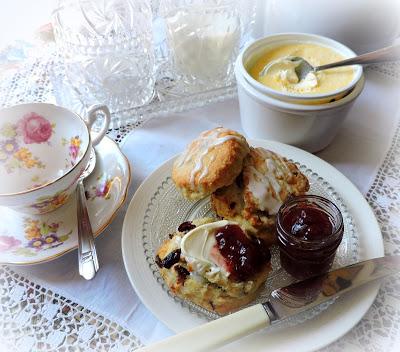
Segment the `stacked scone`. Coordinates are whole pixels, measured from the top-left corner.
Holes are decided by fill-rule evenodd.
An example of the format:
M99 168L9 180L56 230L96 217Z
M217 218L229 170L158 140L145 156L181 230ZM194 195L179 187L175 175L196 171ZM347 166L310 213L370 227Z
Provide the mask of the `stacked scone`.
M244 137L237 132L219 127L200 134L175 161L172 174L173 181L184 197L194 201L210 195L213 208L220 219L200 219L182 224L163 244L157 252L156 261L163 278L173 293L191 301L209 310L224 313L235 310L254 299L266 280L271 269L268 246L275 242L275 217L282 203L292 195L301 195L308 191L309 186L307 178L300 172L295 164L268 150L250 147Z
M241 173L234 183L219 189L212 193L211 200L214 209L218 216L236 221L242 225L250 234L261 238L268 244L272 244L276 242L275 229L275 218L278 211L283 202L293 195L297 196L304 194L309 190L309 184L307 178L300 172L295 164L273 152L260 148L250 148L250 151L244 162L244 165Z

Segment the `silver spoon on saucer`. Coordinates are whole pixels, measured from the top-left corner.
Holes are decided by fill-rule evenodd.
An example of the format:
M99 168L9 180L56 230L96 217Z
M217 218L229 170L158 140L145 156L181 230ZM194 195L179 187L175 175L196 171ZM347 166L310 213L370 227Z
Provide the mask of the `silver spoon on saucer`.
M98 260L95 246L93 233L87 209L85 192L83 182L94 170L96 163L96 157L95 150L92 148L88 164L79 178L76 192L77 196L77 212L78 234L78 252L79 274L87 280L91 280L96 274L99 268Z
M400 60L400 45L394 45L361 55L351 58L315 67L303 58L298 56L291 56L287 58L289 60L297 64L295 71L298 77L299 82L305 78L310 72L315 72L332 68L344 66L351 65L359 64L364 65L383 62ZM261 75L267 74L268 70L266 66L262 72Z

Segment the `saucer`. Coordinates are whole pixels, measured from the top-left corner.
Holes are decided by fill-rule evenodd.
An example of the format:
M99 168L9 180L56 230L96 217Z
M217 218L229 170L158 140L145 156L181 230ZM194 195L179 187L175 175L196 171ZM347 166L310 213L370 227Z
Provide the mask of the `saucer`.
M6 264L27 265L40 263L52 260L72 250L76 249L78 245L76 200L75 191L67 203L53 212L40 215L32 215L17 212L6 207L0 207L1 220L0 227L0 264ZM95 170L84 182L89 216L95 237L99 235L112 221L116 213L125 201L131 177L129 162L115 142L108 137L104 137L102 141L95 147L97 160Z

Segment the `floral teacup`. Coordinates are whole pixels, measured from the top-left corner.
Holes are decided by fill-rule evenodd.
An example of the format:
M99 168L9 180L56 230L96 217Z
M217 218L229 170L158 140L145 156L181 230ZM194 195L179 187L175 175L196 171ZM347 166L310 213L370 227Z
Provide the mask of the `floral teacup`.
M108 108L103 105L95 105L88 110L88 123L74 113L64 108L50 104L42 103L31 103L18 105L0 110L0 206L6 206L18 211L33 214L41 214L52 211L65 204L69 196L75 189L79 177L85 168L89 160L91 148L100 142L106 133L110 122L110 114ZM104 117L104 122L100 131L92 141L90 131L98 116Z

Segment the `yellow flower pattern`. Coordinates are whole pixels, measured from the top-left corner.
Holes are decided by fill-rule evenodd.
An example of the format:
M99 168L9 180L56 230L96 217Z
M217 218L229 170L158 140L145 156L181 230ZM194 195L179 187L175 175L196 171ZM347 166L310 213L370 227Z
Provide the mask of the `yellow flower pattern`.
M31 240L35 238L40 237L40 229L38 226L40 221L36 220L29 219L25 224L26 225L25 230L25 237L29 240Z
M24 168L29 169L35 168L44 169L45 165L38 157L34 156L30 148L29 144L50 143L49 140L54 131L55 125L50 123L47 119L35 113L29 113L25 115L15 123L4 123L0 128L0 163L4 164L5 169L8 173L12 173L16 169L20 169ZM37 128L38 124L40 128Z
M75 147L79 148L81 144L81 141L79 137L75 137L71 138L71 140L70 145Z
M9 153L14 151L15 149L15 148L14 144L10 143L6 143L8 144L5 144L4 148L6 152L10 152Z
M48 222L37 220L30 218L24 218L24 227L25 237L29 242L24 245L25 249L30 249L35 251L33 253L43 250L56 247L62 245L69 237L72 231L62 236L61 237L58 233L61 223L57 222L48 223Z
M27 148L23 147L17 151L13 154L15 158L23 163L25 167L30 168L36 167L40 168L44 168L45 167L43 163L37 158L32 156L32 154Z
M59 192L52 196L39 198L31 207L35 208L39 213L46 213L54 210L66 203L69 197L67 190L64 190Z

